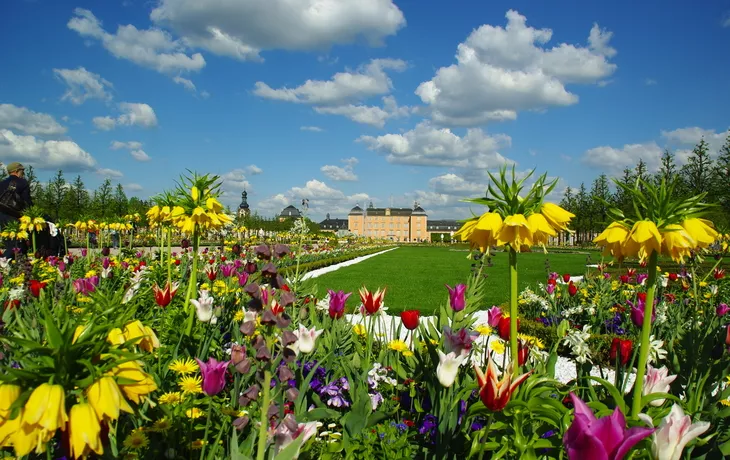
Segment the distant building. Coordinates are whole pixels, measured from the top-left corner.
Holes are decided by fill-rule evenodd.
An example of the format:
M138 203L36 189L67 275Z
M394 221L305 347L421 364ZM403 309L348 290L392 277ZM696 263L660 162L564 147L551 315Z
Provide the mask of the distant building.
M324 232L337 232L341 230L348 230L348 219L343 219L331 218L329 213L326 214L326 219L319 223L320 230Z
M384 239L401 242L410 242L430 240L430 235L427 230L427 214L416 202L413 209L407 208L376 208L371 204L364 210L356 205L348 215L348 229L354 234L360 236Z
M439 239L451 241L453 235L463 224L455 220L429 220L427 223L427 230L430 235L432 240L438 241ZM440 236L443 235L443 238Z
M247 202L247 193L245 189L242 193L242 201L239 206L237 213L238 218L244 218L249 216L250 214L250 210L249 205Z
M290 205L284 208L278 217L278 221L283 221L287 219L297 219L301 217L301 212L297 208L292 205Z

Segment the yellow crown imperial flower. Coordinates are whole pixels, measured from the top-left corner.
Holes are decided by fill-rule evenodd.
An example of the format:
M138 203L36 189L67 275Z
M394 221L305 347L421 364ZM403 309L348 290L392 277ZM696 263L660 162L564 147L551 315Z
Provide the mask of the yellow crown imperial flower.
M23 425L37 425L51 432L54 432L60 428L64 431L68 420L65 407L65 395L64 388L60 385L53 385L44 383L35 388L25 405L23 419L22 421Z
M548 202L544 202L541 207L540 212L555 230L568 230L568 224L575 216L574 214L553 203Z
M114 379L109 376L104 376L92 384L87 390L87 397L99 420L109 419L110 420L117 420L120 414L120 410L129 413L133 413L133 410L124 397L119 387Z
M603 255L608 256L610 255L618 259L622 259L624 255L622 248L626 240L630 230L623 224L619 222L612 222L608 227L593 240L594 243L604 247Z
M533 244L538 244L544 247L549 243L549 237L556 236L558 231L551 225L545 216L541 213L533 213L527 217L527 222L533 237Z
M669 224L661 232L663 237L662 244L662 253L666 254L671 256L673 260L683 263L685 257L690 257L692 248L696 247L696 242L682 226L677 224Z
M191 193L190 195L193 200L197 202L200 196L200 193L198 188L196 187L198 186L193 186L191 189Z
M72 457L76 458L85 457L89 455L92 451L99 455L103 454L103 447L100 435L101 431L100 423L92 406L86 403L73 405L70 412L69 439Z
M520 248L524 245L528 246L532 245L532 241L533 235L528 224L528 222L524 215L520 214L505 216L505 218L502 227L497 237L500 243L505 244L509 244L515 251L520 252Z
M128 399L138 404L145 399L147 395L156 390L157 386L151 377L143 371L138 363L134 361L129 361L120 364L112 370L113 375L124 382L118 384Z
M719 233L712 227L712 223L708 220L697 218L689 218L682 221L681 225L696 243L698 247L705 247L717 240Z

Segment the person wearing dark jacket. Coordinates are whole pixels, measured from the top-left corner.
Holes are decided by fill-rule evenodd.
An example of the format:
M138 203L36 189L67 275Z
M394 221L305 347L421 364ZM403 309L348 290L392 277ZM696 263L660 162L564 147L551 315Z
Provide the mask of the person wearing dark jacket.
M25 178L25 168L20 162L12 162L6 167L9 176L0 182L0 195L7 191L10 185L14 184L16 192L21 202L21 206L20 213L33 205L30 189L30 185ZM19 249L24 252L27 250L27 243L16 241L6 241L4 257L10 258L14 257L14 250ZM11 221L16 221L21 216L11 214L0 209L0 228L2 228Z

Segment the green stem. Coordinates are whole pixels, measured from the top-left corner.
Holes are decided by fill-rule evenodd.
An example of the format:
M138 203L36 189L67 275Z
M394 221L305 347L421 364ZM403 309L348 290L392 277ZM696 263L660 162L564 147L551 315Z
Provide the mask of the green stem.
M192 263L190 275L190 278L185 300L184 307L188 312L188 319L186 327L186 335L189 336L192 330L193 322L195 314L195 310L190 302L190 300L197 290L197 276L198 258L199 236L198 229L196 226L193 237L193 250Z
M168 275L168 286L172 285L171 284L172 265L171 252L171 248L172 232L171 228L167 228L167 236L168 242L167 253Z
M653 309L656 287L657 265L658 253L655 251L649 256L646 304L644 308L644 319L641 334L641 339L634 390L632 405L632 416L637 417L641 410L642 393L648 357L650 350L651 321Z
M37 232L33 231L31 233L32 242L33 254L35 255L37 251L36 246L36 233Z
M268 428L268 411L270 403L270 388L272 375L270 370L266 370L264 374L263 391L263 399L261 409L261 417L258 437L257 460L265 460L266 447L268 438L267 432Z
M517 330L518 313L517 304L518 279L517 270L517 254L514 248L510 247L509 258L510 288L510 351L511 355L513 376L516 377L519 373L518 345Z
M205 433L203 438L204 442L201 450L200 459L204 459L204 457L207 445L208 435L211 419L212 406L213 398L212 396L208 396L208 401L209 401L207 413L207 417L205 429Z

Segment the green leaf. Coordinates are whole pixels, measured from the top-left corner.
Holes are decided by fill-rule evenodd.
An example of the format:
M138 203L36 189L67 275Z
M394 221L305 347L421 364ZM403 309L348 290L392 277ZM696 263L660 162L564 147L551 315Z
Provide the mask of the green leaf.
M617 406L621 409L622 413L627 414L627 410L625 401L623 396L619 390L616 387L606 380L598 377L592 376L587 376L588 379L593 380L597 382L603 386L609 393L613 398Z
M304 441L304 436L300 435L291 443L285 448L279 452L279 454L274 457L274 460L290 460L296 457Z
M51 347L55 349L58 349L62 347L64 343L64 341L60 331L54 321L54 319L49 313L45 318L44 324L45 326L48 342Z

